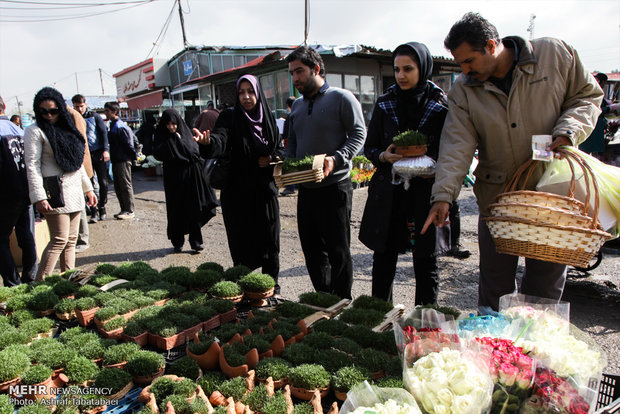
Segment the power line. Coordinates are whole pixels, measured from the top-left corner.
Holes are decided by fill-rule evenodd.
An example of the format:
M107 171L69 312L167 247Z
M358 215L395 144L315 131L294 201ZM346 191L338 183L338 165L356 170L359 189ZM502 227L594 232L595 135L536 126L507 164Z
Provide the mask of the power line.
M147 55L147 60L151 54L155 49L160 47L160 39L164 40L163 39L163 37L167 31L168 27L169 27L176 4L176 1L173 1L172 7L162 28L156 39L153 43L153 46Z
M102 3L95 3L91 2L83 3L52 2L35 1L17 0L0 0L0 3L19 4L45 5L70 6L102 6L117 5L130 4L141 3L146 0L140 0L122 1Z
M58 16L54 16L47 18L30 18L26 16L6 16L10 18L0 18L0 22L7 23L15 23L38 22L45 22L78 19L102 15L116 12L128 9L138 7L158 0L141 0L137 2L134 2L129 6L117 8L116 9L99 12L76 15Z

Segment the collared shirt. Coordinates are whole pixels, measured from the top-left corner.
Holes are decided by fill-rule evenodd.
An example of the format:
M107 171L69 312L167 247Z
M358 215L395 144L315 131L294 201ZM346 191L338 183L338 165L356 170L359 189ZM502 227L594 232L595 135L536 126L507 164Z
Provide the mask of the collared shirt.
M489 81L495 85L508 96L513 82L513 73L519 59L519 51L517 43L513 40L507 38L502 40L504 46L514 51L514 57L513 62L510 69L504 78L500 78L490 77Z

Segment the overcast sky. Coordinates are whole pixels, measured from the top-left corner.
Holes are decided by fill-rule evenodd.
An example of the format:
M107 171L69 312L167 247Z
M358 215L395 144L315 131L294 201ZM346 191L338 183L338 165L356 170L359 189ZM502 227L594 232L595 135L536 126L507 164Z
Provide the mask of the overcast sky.
M133 4L98 7L95 3L118 3L122 0L36 0L57 5L31 5L35 0L0 0L0 93L7 103L7 113L17 112L17 96L27 110L31 108L33 95L43 86L54 86L68 98L78 92L89 96L102 94L101 68L105 95L115 95L115 82L111 75L153 56L153 45L173 8L172 19L166 33L156 46L157 57L167 59L184 48L175 0L160 0L110 13L64 20L41 21L104 12L127 7ZM620 0L538 0L534 1L518 0L457 1L437 0L310 0L310 19L309 42L328 45L362 44L391 50L399 44L413 40L425 43L435 56L451 56L443 47L443 41L452 24L468 11L477 11L497 26L500 36L517 35L529 38L530 15L535 15L534 37L550 36L562 39L575 46L589 70L608 72L620 68ZM193 45L298 45L304 41L304 0L181 0L188 42ZM89 4L79 8L58 5L58 3ZM124 0L131 4L137 0Z

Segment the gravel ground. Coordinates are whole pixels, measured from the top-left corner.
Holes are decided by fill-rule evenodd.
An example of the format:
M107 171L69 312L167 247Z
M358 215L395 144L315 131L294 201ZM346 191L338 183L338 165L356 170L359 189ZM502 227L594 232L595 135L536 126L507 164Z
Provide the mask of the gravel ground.
M90 226L90 248L77 256L76 266L82 267L101 262L117 264L124 261L144 260L160 270L172 265L184 265L194 269L203 262L214 261L227 267L232 265L229 254L221 212L202 229L206 249L200 254L192 254L187 242L183 252L174 254L166 233L166 219L162 177L146 177L141 170L133 173L136 204L136 219L132 221L107 220ZM589 334L607 354L609 365L603 372L620 374L620 255L606 254L601 265L590 273L582 273L571 267L563 299L571 303L571 322ZM477 206L471 188L464 188L459 198L461 207L462 227L461 243L474 254L464 261L448 257L440 258L440 273L441 279L439 304L454 307L466 312L475 312L477 300L478 262L477 245ZM281 221L281 266L280 281L283 297L294 300L301 293L312 290L297 234L296 217L296 196L280 197ZM351 250L354 264L353 297L371 293L372 252L358 241L357 236L368 189L362 188L354 191ZM394 291L394 301L405 305L408 310L414 305L413 268L410 255L402 255L399 259ZM112 190L107 210L110 217L120 209Z

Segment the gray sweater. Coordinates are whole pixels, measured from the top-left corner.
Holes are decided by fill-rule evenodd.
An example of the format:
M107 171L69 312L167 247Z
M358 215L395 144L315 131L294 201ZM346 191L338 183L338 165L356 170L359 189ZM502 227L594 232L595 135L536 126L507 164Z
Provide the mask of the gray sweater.
M289 134L285 153L286 157L302 158L308 155L325 154L329 156L334 156L335 162L334 171L324 180L320 183L307 183L302 185L311 188L322 187L347 179L351 168L351 160L363 147L366 137L366 129L361 105L350 91L328 86L327 81L313 99L302 98L295 100L289 118Z

